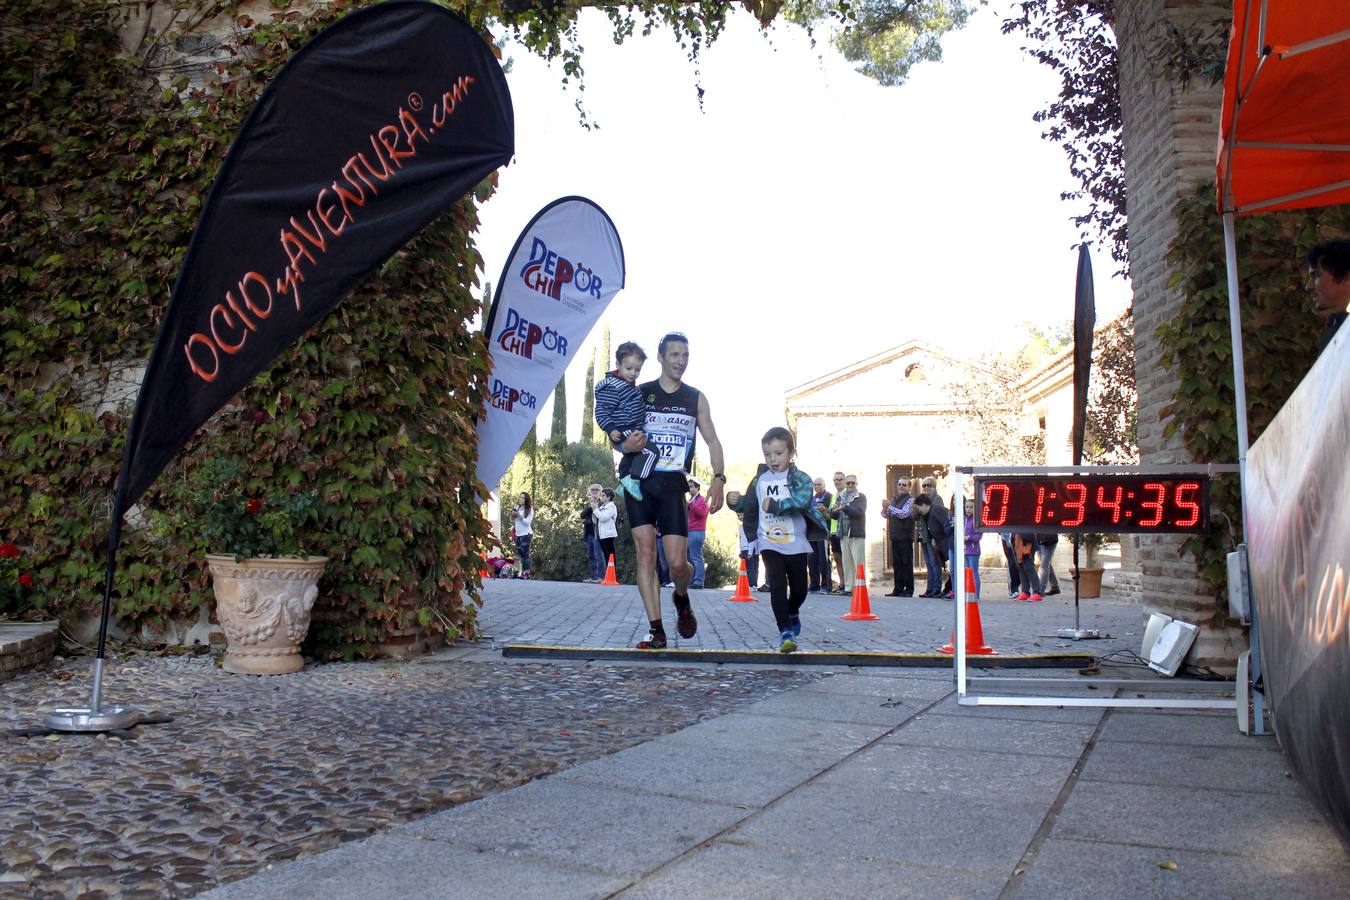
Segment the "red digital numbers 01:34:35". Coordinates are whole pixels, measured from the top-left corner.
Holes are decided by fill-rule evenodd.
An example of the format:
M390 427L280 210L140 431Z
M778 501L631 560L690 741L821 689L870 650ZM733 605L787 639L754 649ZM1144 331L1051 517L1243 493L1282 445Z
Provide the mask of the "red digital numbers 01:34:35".
M977 478L977 495L980 501L976 527L981 530L1004 531L1029 530L1054 531L1167 532L1201 532L1208 528L1208 480L1202 477L1173 478L1149 476L1016 476L1001 478Z

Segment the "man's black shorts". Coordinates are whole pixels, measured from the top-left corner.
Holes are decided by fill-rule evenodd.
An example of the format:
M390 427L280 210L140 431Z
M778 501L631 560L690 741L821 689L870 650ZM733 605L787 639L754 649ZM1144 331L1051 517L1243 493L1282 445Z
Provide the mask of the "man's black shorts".
M688 536L688 517L687 506L688 484L685 473L660 472L640 481L643 497L642 501L637 501L625 491L624 498L630 529L646 525L654 525L662 535Z

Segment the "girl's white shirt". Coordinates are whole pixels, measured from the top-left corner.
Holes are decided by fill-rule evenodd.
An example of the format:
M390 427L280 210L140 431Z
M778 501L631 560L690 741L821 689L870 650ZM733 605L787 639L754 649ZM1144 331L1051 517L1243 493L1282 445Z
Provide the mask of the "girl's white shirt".
M532 523L534 516L534 512L533 508L527 511L518 506L515 510L517 514L514 524L517 537L532 535Z

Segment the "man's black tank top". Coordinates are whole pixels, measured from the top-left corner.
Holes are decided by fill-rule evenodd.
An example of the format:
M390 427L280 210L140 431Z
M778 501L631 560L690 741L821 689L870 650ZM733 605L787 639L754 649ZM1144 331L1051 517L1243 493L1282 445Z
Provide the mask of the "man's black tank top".
M639 385L646 408L645 431L647 438L647 448L659 455L653 473L689 473L692 469L700 392L684 383L672 394L661 389L659 379Z

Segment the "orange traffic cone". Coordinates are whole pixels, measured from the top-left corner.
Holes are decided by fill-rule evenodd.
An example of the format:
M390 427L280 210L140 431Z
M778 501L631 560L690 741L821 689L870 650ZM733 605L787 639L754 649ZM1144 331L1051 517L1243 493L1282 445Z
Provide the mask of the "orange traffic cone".
M480 580L486 580L490 578L490 572L486 562L487 560L486 553L481 553L482 563L479 574L480 576Z
M615 564L613 554L610 554L605 575L600 584L615 586L619 585L616 576Z
M966 623L966 655L997 655L997 651L985 644L978 606L973 570L967 567L965 571L965 589L968 599L965 606ZM955 630L948 644L940 648L937 652L950 655L955 653Z
M741 559L740 562L738 577L734 594L727 599L731 602L757 602L757 598L750 593L746 563L746 559Z
M839 617L844 620L876 620L880 617L873 614L870 609L870 604L866 582L865 568L863 563L858 563L857 572L850 610L847 614Z

